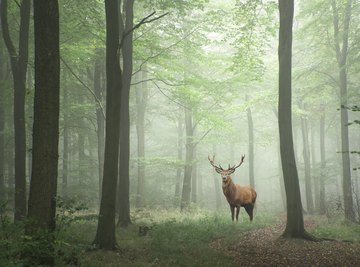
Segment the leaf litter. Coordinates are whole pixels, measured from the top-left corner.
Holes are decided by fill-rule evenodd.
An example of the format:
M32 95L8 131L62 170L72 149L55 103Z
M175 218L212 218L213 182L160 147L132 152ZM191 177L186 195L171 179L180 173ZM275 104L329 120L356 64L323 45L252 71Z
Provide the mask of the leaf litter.
M301 239L285 239L280 236L285 228L285 222L282 221L271 226L246 232L240 233L237 239L228 240L224 237L215 240L210 243L210 247L234 258L236 266L330 266L360 266L360 242L336 241L327 240L319 242L306 241ZM306 220L305 225L306 229L313 229L317 224L311 220Z

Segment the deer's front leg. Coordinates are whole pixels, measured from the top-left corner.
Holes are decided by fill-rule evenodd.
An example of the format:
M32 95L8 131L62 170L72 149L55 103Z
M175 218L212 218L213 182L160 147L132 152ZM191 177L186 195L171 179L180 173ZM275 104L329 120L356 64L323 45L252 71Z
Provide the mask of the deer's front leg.
M232 220L233 222L234 220L234 216L235 206L230 205Z

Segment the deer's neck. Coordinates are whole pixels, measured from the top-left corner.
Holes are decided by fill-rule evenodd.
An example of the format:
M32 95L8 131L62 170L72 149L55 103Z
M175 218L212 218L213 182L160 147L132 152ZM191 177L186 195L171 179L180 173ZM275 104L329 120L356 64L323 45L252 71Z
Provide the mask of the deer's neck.
M236 189L235 184L233 182L231 177L229 176L226 180L222 182L222 186L223 192L226 197L230 195L232 195L232 194Z

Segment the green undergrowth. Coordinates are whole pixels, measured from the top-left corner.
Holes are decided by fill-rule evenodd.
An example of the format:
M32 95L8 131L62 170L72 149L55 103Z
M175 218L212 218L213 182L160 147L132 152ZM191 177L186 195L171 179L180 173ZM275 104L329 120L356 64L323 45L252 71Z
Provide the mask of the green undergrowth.
M331 219L324 217L315 217L316 223L316 227L309 232L319 238L332 239L341 241L360 242L360 224L352 223L345 222L343 218L331 218Z
M89 252L83 255L83 265L86 266L198 266L234 266L233 259L211 248L211 242L220 238L230 241L239 237L240 233L250 230L262 227L273 223L274 219L268 214L257 215L252 223L249 222L248 217L242 219L237 223L232 222L228 213L217 213L200 210L193 210L189 212L185 212L161 210L144 210L133 213L133 224L127 228L117 230L117 237L119 250L111 253L102 251ZM139 227L148 227L148 233L145 235L139 235Z
M230 243L238 239L243 232L271 225L275 220L273 216L258 212L251 224L247 216L243 211L239 223L232 223L229 212L211 212L194 207L186 213L178 210L145 209L132 211L132 224L125 228L117 228L117 233L118 250L112 251L94 250L91 244L95 236L97 224L97 216L79 207L74 209L66 206L63 212L57 217L58 229L55 233L55 266L173 266L234 266L234 259L211 247L211 243L219 239ZM36 255L49 253L40 248L37 240L33 240L24 234L24 225L3 220L0 229L0 266L37 266L25 261L20 255L24 255L24 251L28 254ZM139 234L139 228L146 231Z

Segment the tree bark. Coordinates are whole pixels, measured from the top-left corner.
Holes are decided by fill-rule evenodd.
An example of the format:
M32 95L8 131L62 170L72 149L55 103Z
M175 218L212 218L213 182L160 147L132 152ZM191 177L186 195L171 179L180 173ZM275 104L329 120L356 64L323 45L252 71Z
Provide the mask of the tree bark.
M183 118L181 115L179 118L177 130L178 130L178 135L177 154L177 159L180 163L183 159L183 137L184 127ZM176 176L175 193L174 202L175 200L174 206L179 206L180 194L181 176L183 167L178 167L177 169Z
M346 4L346 9L344 14L342 48L340 48L340 43L339 16L339 12L336 5L336 1L332 0L333 19L335 48L338 65L340 85L339 87L340 91L341 129L341 144L342 160L343 192L345 215L345 219L352 222L355 222L355 216L353 204L352 187L351 176L349 143L348 122L348 100L347 89L347 60L348 48L349 28L351 17L352 0L348 0Z
M40 229L51 232L55 229L56 194L57 188L58 162L59 120L59 111L60 99L59 95L60 85L60 65L59 32L59 17L58 4L57 0L43 1L34 1L34 21L35 43L35 86L34 109L33 138L33 154L28 213L29 224L27 228L27 233L36 237ZM34 257L40 265L54 265L54 256L47 254ZM53 240L51 237L46 243L44 248L53 251Z
M221 207L221 190L221 186L219 182L219 177L214 170L213 172L214 190L215 190L216 208L218 211ZM215 144L213 144L213 155L216 155L217 149Z
M106 24L106 76L107 84L106 107L106 130L104 160L104 168L102 190L102 195L101 199L98 223L94 245L101 249L112 250L116 248L115 225L115 205L117 184L119 152L120 128L120 117L122 82L122 73L120 65L119 48L120 39L119 32L119 2L116 0L105 0Z
M182 192L181 203L181 210L185 209L189 206L190 202L191 190L191 178L192 170L193 152L194 148L193 139L193 134L194 130L193 128L192 111L187 108L185 108L185 123L186 139L185 150L186 148L185 156L185 160L184 175Z
M63 154L62 175L62 197L65 198L67 197L68 179L68 173L69 167L68 169L69 155L69 136L68 121L69 119L66 110L66 106L68 102L68 93L67 88L63 88L63 105L64 113L63 111L64 116L63 129Z
M281 157L287 201L287 221L285 230L282 236L289 238L303 238L307 236L304 226L298 174L296 166L292 132L291 103L291 84L292 32L292 28L294 9L294 0L279 0L280 25L279 32L279 46L278 50L279 62L279 100L278 107L279 125L280 145Z
M197 164L195 161L192 165L191 184L192 182L191 189L191 200L193 203L197 203L197 194L198 190L197 185L198 180L197 179ZM196 147L194 147L193 152L193 159L197 158L196 157L197 150Z
M10 56L10 60L13 77L14 91L14 123L15 145L15 209L14 220L18 221L26 216L26 140L25 117L25 95L26 79L28 56L28 40L30 16L30 1L22 0L20 7L20 20L19 43L19 51L17 52L10 36L7 17L7 0L3 0L0 7L2 32L6 46Z
M305 190L306 196L307 210L309 214L313 214L314 212L314 208L312 190L311 175L310 154L309 144L308 131L308 126L307 119L303 118L301 118L301 125L303 141L303 156L304 160L305 176Z
M6 200L6 196L5 194L6 190L5 183L5 105L4 107L5 101L5 92L4 94L5 87L2 86L0 89L0 206ZM1 60L0 63L0 84L2 84L5 80L4 74L5 72L5 60ZM3 44L0 39L0 59L4 59L5 55L3 48Z
M101 107L98 104L96 108L97 126L97 131L98 153L98 163L99 169L98 167L99 175L99 199L101 199L102 181L103 170L104 156L105 132L105 119L103 115ZM103 89L101 75L102 77L102 61L103 53L102 49L97 49L96 54L96 58L94 68L94 82L93 80L94 86L94 92L97 99L102 103L103 101L104 90Z
M317 176L314 175L312 180L313 180L315 196L314 201L314 211L317 213L319 213L320 207L320 177L316 175ZM313 124L311 126L311 164L313 169L315 169L317 164L316 153L315 154L316 148L315 128Z
M136 204L136 208L140 208L143 206L145 174L145 115L148 95L147 82L145 82L147 79L146 66L142 72L142 78L143 82L141 88L139 85L136 89L136 102L137 118L136 122L137 138L138 143L137 147L138 159L138 180L137 187Z
M125 228L131 221L130 217L129 174L130 146L130 126L129 103L130 88L133 65L132 61L133 59L132 55L133 51L133 35L130 31L133 27L133 10L134 0L126 0L124 3L124 16L120 15L120 27L124 27L119 31L124 39L122 49L123 65L123 79L121 112L120 145L119 172L119 211L118 224ZM125 19L125 26L123 23L123 16ZM125 38L124 38L125 34L130 32Z
M319 204L319 213L323 216L326 212L325 191L325 186L326 168L325 147L325 112L323 111L321 116L320 123L320 147L321 167L320 181Z
M254 188L255 187L254 168L254 133L253 124L252 113L250 108L251 107L247 108L247 114L248 128L249 148L249 178L250 186ZM246 99L248 102L248 95L246 95Z

